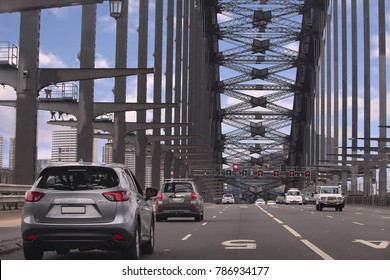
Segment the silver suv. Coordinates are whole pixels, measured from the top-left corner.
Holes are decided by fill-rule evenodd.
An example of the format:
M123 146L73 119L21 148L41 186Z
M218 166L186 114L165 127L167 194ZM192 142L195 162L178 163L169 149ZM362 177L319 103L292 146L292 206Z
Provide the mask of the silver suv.
M145 190L145 194L134 176L124 165L115 164L73 163L46 167L40 174L30 190L26 193L21 225L24 255L25 259L42 259L44 251L55 251L59 254L68 254L73 248L82 251L96 249L120 252L125 259L138 259L141 253L154 253L154 213L149 198L157 195L157 190L149 188Z
M168 217L194 217L195 221L199 221L203 220L204 212L203 202L203 198L198 190L196 185L193 181L187 180L172 180L164 183L161 188L157 196L156 221L160 221L167 220Z

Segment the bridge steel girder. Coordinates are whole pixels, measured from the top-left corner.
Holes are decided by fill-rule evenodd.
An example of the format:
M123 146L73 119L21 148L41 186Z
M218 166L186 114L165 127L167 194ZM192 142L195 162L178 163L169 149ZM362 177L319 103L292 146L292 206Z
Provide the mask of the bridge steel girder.
M10 13L17 12L34 10L38 10L50 8L54 8L70 6L90 4L101 3L106 0L16 0L18 1L12 0L0 0L0 13Z
M314 75L316 66L319 64L320 48L320 40L322 40L325 26L323 20L327 15L327 7L325 3L321 5L314 5L303 12L303 19L311 18L311 24L304 20L302 26L303 34L308 37L302 36L300 44L299 54L303 59L302 67L297 67L297 80L301 90L295 96L295 100L293 109L294 113L291 129L291 136L289 148L289 158L288 165L293 166L308 166L313 165L314 141L315 135L314 130L311 126L313 122L314 114L314 100L315 94L316 76ZM308 5L313 1L305 1Z

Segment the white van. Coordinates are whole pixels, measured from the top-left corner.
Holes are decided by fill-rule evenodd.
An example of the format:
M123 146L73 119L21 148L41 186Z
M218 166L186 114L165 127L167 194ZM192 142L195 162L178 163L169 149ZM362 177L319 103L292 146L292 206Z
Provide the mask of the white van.
M286 204L297 204L302 205L303 203L303 198L300 190L296 188L291 188L285 193L285 197L284 202Z

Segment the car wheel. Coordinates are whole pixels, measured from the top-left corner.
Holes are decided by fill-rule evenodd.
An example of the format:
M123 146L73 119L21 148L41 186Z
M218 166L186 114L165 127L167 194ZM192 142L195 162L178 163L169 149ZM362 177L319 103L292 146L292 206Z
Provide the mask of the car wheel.
M156 217L156 221L159 222L166 220L166 217L162 214L157 214Z
M319 206L320 205L316 204L316 211L319 211Z
M27 247L23 247L24 258L27 260L42 260L43 256L43 251L39 249L35 248Z
M341 205L339 208L340 213L341 211L342 213L343 208Z
M140 233L138 223L135 229L134 236L135 237L131 245L130 246L125 248L122 253L124 259L135 260L139 259L140 255Z
M154 223L152 222L150 226L150 238L148 242L142 245L141 246L141 253L146 254L152 254L154 251L154 243L155 239L154 234Z
M319 205L319 211L322 211L323 209L322 205Z
M201 221L201 213L199 213L195 215L195 221L197 222Z
M58 255L65 255L70 253L70 249L57 249L56 252Z

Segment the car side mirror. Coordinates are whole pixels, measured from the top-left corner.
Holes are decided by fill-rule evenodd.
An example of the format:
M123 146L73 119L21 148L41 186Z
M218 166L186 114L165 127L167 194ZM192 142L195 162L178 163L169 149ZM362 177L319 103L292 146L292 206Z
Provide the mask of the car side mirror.
M147 188L146 187L145 192L146 199L150 199L149 198L157 196L158 192L158 190L153 188Z

